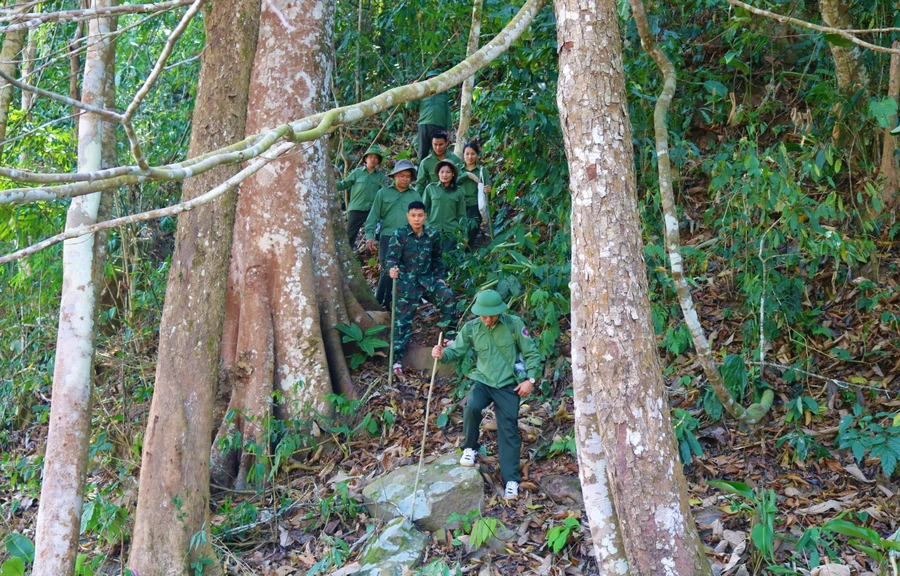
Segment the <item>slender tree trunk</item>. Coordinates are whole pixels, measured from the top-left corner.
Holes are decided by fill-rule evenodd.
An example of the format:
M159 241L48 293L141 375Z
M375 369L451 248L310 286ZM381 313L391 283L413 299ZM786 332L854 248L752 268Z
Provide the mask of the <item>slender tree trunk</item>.
M896 201L897 192L900 187L900 175L898 175L898 165L896 157L897 147L897 137L890 132L896 124L896 116L890 126L884 130L884 137L880 169L880 174L882 178L881 196L884 206L882 210L886 212L893 211ZM900 55L893 53L890 58L888 97L900 101ZM895 49L900 48L900 42L895 41L891 46Z
M21 70L21 74L22 80L31 83L28 78L31 74L34 67L34 62L37 52L37 37L36 30L32 28L27 30L27 38L25 51L23 55ZM26 111L30 111L34 101L34 94L25 90L22 94L22 109Z
M27 31L23 29L6 33L0 51L0 70L11 76L15 76L16 68L20 59L20 56L26 36ZM5 141L8 118L8 114L13 92L13 86L4 82L0 83L0 142Z
M72 573L78 541L90 435L92 374L95 330L95 290L93 285L94 235L65 242L63 250L63 280L53 382L52 402L37 525L34 576L57 576ZM91 41L86 58L82 97L86 103L103 106L107 81L106 74L110 24L108 18L91 20L89 31ZM102 168L102 122L96 114L83 114L78 122L78 171L96 171ZM66 229L93 224L97 219L101 193L95 193L74 199L68 208ZM94 7L108 6L109 0L94 0Z
M606 455L606 469L623 547L631 575L656 574L711 575L690 511L686 484L677 454L653 332L637 205L632 136L625 91L621 41L615 0L606 0L588 5L575 0L555 0L559 53L558 103L569 167L572 202L572 335L573 373L589 385L595 413L597 436ZM611 514L598 514L588 506L590 529L612 535L616 528L610 525ZM600 456L590 444L578 448L588 456Z
M357 31L355 67L355 72L354 76L355 80L355 88L354 93L356 102L360 102L362 99L361 80L361 50L362 38L363 16L363 0L358 0Z
M458 157L462 157L472 116L472 100L474 85L474 75L463 82L460 104L460 116L454 152ZM467 47L467 57L478 50L482 17L482 10L483 0L474 0L471 24Z
M207 205L179 216L175 247L171 263L161 325L155 388L143 448L139 495L129 566L143 576L188 574L189 563L214 554L207 545L190 551L190 539L208 526L210 440L214 431L213 406L218 378L224 315L224 301L237 197L236 190ZM207 43L203 54L188 156L192 158L241 139L245 133L250 76L256 47L260 6L260 0L239 0L229 3L209 3L204 19ZM189 200L224 182L240 170L239 164L220 167L184 183L183 200ZM222 568L212 564L205 569L216 575Z
M598 416L587 371L586 359L582 351L573 347L572 352L573 378L573 394L575 413L575 435L579 468L579 479L590 526L590 536L600 575L620 575L628 573L628 564L621 538L620 531L606 470L607 462L601 440Z
M870 82L862 58L861 49L855 45L848 48L830 44L829 45L835 64L835 69L838 87L842 90L855 90L865 86ZM819 0L819 7L824 23L830 27L844 29L851 29L852 25L849 14L850 2L843 0Z
M249 327L265 325L258 316L271 314L274 338L274 372L271 378L247 380L254 386L231 400L231 413L254 412L244 398L264 397L268 402L272 390L278 391L281 402L275 409L279 418L297 418L331 411L325 396L333 392L354 393L336 324L348 322L341 262L336 241L344 232L335 224L334 191L325 141L321 139L308 143L269 165L242 183L235 224L234 243L227 296L223 361L234 382L243 369L241 362L253 352L241 343L262 341L246 334ZM260 21L260 36L251 81L247 134L325 109L327 102L328 79L332 71L331 52L334 2L274 0L263 5ZM226 421L220 428L213 451L211 477L223 486L237 477L245 477L252 460L220 451L220 442L235 432ZM250 270L266 279L268 309L256 306L249 309L241 303ZM241 428L242 439L253 433Z

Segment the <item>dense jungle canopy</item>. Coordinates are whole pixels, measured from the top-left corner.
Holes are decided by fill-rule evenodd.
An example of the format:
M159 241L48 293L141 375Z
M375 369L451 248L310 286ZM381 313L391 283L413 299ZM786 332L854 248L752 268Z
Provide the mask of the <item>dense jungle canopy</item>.
M433 532L417 574L690 574L687 564L645 552L659 542L625 510L656 490L674 495L647 516L720 574L896 574L900 555L900 253L898 121L900 90L900 13L892 1L710 0L525 3L537 13L521 27L523 5L489 0L463 0L175 1L138 11L112 2L5 2L0 20L0 270L0 576L40 573L41 538L58 524L42 506L42 488L73 483L47 463L56 453L84 453L84 470L71 477L80 486L60 567L73 574L348 574L382 523L363 504L362 488L380 475L419 462L419 440L427 436L429 457L458 449L471 358L438 379L425 423L431 358L387 385L388 318L371 294L380 274L376 254L345 234L344 198L335 185L359 166L372 143L385 150L385 173L399 160L417 161L418 99L435 91L449 93L455 143L464 74L472 23L480 18L480 38L466 141L478 140L491 181L489 232L443 256L461 316L479 291L492 287L526 324L541 356L543 373L520 411L524 497L511 506L499 497L496 453L481 468L489 494L482 511L458 510L455 526ZM80 405L84 444L53 444L50 406L69 415L61 397L60 322L92 293L88 386ZM70 209L86 198L39 196L56 184L87 190L118 166L124 176L98 198L99 220L125 219L97 236L81 294L64 282L64 243L28 248L77 226ZM151 176L150 167L190 171L188 159L243 141L245 156L197 177ZM613 451L615 431L604 427L603 408L649 425ZM423 307L413 328L412 344L425 350L437 341L436 311ZM241 181L212 203L191 212L162 210L224 186L231 177ZM646 297L649 359L639 337L611 328L642 320ZM280 131L264 155L249 156L252 135ZM594 280L623 287L625 304L617 310ZM176 364L201 356L211 360L199 376ZM629 387L629 360L648 377L646 387ZM80 13L125 8L113 20ZM370 99L373 113L339 111ZM599 442L577 428L590 415ZM654 424L647 409L658 400L664 423ZM210 295L191 291L208 272ZM644 449L663 455L658 463L640 462ZM634 254L624 248L631 229L639 237ZM96 117L94 141L82 131L89 117ZM71 184L64 174L94 173ZM243 353L265 347L272 358ZM90 235L65 241L69 251Z

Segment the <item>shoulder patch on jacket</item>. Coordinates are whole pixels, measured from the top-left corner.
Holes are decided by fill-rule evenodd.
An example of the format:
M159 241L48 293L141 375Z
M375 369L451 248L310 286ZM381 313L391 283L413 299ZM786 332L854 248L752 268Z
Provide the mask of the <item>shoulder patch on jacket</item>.
M524 324L521 330L521 334L525 337L529 337L530 339L530 334Z

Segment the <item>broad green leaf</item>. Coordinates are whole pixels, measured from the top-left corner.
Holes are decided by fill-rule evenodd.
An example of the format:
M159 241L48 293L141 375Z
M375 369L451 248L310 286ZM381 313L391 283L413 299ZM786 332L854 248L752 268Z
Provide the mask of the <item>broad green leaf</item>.
M31 540L21 534L11 533L5 538L5 545L8 551L11 556L18 557L29 563L34 561L35 548Z
M12 557L0 566L0 576L25 576L25 563L21 557Z
M839 47L848 48L852 46L853 42L849 39L843 36L836 34L825 34L824 37L828 43Z
M867 541L873 544L879 544L881 539L877 532L873 530L857 526L848 521L835 519L830 521L823 526L823 529L841 534L847 536Z
M754 499L754 490L748 485L741 482L718 480L712 480L707 482L711 486L718 488L723 491L742 496L750 500Z
M880 100L872 99L869 103L869 116L877 122L880 128L887 128L893 124L898 110L897 100L887 97Z
M703 85L707 91L711 93L713 97L723 98L728 94L728 89L725 85L720 82L713 80L705 81Z

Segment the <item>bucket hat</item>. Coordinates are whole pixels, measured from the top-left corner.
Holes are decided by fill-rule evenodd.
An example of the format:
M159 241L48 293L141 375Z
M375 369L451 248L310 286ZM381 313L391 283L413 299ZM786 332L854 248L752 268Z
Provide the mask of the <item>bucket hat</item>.
M494 290L485 290L477 295L471 310L475 315L482 316L495 316L500 314L507 310L507 307L499 293Z
M368 155L371 154L378 156L381 163L384 159L384 154L382 149L376 144L371 145L364 153L363 158Z
M400 160L395 163L393 171L388 174L388 176L392 177L399 173L407 170L411 170L415 176L417 168L408 160Z
M435 176L438 176L441 168L444 166L448 166L452 169L453 173L453 178L451 182L455 181L458 175L459 169L454 162L444 159L436 163L434 171Z

